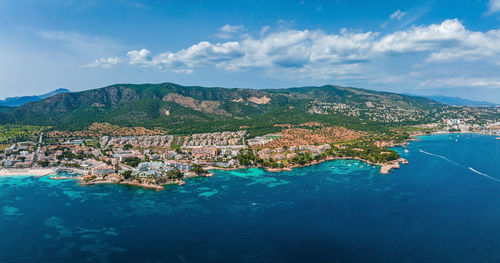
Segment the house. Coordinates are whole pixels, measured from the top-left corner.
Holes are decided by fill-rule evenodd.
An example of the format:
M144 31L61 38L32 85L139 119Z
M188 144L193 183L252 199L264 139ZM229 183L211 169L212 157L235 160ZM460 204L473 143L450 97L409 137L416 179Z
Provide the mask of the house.
M142 155L137 151L121 151L113 155L114 158L119 159L120 162L122 162L127 159L136 157L142 160L144 160L145 159L143 155Z
M174 167L178 169L180 171L191 171L193 168L193 166L189 164L185 163L178 162L172 161L167 161L166 164L172 167Z
M206 147L203 146L199 147L193 147L191 152L193 157L198 158L204 159L209 158L213 158L217 156L218 155L218 151L217 148L213 147Z
M114 167L110 166L103 166L101 167L97 167L92 169L92 173L96 175L106 175L114 173L115 171Z
M215 162L214 165L218 167L221 167L226 168L230 166L230 165L229 163L221 162Z
M28 168L32 166L32 162L17 162L19 163L15 163L14 166L14 167L19 168Z
M239 161L236 159L232 159L227 163L231 166L239 166Z
M164 158L167 159L174 159L177 154L175 151L168 151L164 153Z

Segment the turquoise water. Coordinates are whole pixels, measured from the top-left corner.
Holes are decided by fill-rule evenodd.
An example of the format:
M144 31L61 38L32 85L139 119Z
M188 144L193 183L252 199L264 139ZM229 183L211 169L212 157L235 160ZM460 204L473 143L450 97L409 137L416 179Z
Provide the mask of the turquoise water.
M185 186L170 186L162 192L131 187L110 185L80 187L73 181L52 181L47 178L21 177L0 178L0 262L308 262L500 262L500 182L493 180L500 177L500 141L488 136L470 135L437 135L425 137L405 148L396 149L411 163L388 175L380 175L377 168L358 161L334 161L281 173L268 173L258 169L234 171L218 171L213 178L190 179Z

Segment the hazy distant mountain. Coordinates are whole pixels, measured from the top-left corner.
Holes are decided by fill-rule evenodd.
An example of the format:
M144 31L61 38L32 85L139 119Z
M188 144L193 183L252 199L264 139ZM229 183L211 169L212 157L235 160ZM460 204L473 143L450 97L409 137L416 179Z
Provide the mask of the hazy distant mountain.
M23 105L0 115L0 122L48 125L62 129L82 129L94 122L105 122L125 126L163 127L176 134L187 134L195 132L205 132L219 130L235 130L245 126L261 130L277 129L275 125L282 124L299 124L309 122L318 122L353 127L367 128L368 119L375 118L397 117L405 111L416 118L406 118L411 122L423 118L431 111L438 112L444 105L431 99L370 90L330 85L318 87L303 87L283 89L247 89L189 86L183 86L171 83L161 84L119 84L92 90L59 94L43 100ZM340 112L346 110L355 112L362 110L359 117Z
M483 101L477 101L466 99L465 99L458 97L453 97L437 95L435 96L424 96L426 97L435 100L444 104L455 106L496 106L499 105L494 103Z
M45 94L39 95L30 96L12 97L7 98L3 100L0 100L0 106L9 106L11 107L20 106L29 102L33 102L42 100L46 98L48 98L57 94L63 93L70 92L68 89L64 89L60 88L62 89L57 89L51 92Z

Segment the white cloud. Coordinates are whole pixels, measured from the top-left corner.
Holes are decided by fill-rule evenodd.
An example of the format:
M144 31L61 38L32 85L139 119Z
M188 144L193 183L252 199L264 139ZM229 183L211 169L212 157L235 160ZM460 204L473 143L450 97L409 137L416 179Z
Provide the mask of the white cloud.
M420 53L428 54L427 62L441 62L453 60L470 60L480 58L494 58L500 56L500 30L493 30L485 33L466 30L460 21L455 19L444 21L440 24L434 24L427 26L419 26L385 35L376 32L352 33L344 29L338 34L328 34L319 30L312 31L306 30L286 30L263 35L258 38L247 36L244 40L214 44L204 41L182 50L175 52L168 52L152 57L148 50L132 51L128 53L131 64L138 64L154 66L192 68L205 65L211 65L230 70L240 70L248 68L299 68L314 64L327 66L334 64L355 64L364 63L376 58L393 54Z
M394 12L394 13L390 15L390 19L392 20L394 19L401 20L407 13L408 12L403 12L399 9Z
M82 67L95 68L95 67L110 68L115 65L120 64L124 61L118 57L110 57L108 58L100 58L88 64L82 65Z
M142 49L138 51L137 50L133 50L128 52L127 55L130 59L130 64L146 64L151 63L151 59L152 61L150 54L152 53L148 50L146 49Z
M267 77L290 80L332 80L336 83L369 84L399 83L409 85L405 80L415 81L414 85L418 86L426 79L435 80L426 82L425 85L444 85L452 82L436 81L441 77L434 71L464 63L479 63L490 70L498 68L500 59L500 30L492 30L485 32L468 30L458 19L450 19L438 24L417 26L387 34L376 32L354 32L344 29L337 33L328 33L321 30L300 30L281 28L271 31L264 26L264 33L243 36L241 40L216 43L203 41L184 49L155 54L146 49L128 51L128 64L164 70L175 73L192 73L201 68L213 68L225 71L254 71ZM477 71L473 77L476 82L469 81L472 87L481 84ZM109 60L99 60L94 63L108 66ZM443 68L440 63L452 62L459 62ZM494 81L482 82L496 86ZM416 73L417 65L421 65ZM428 72L428 68L434 68Z
M467 30L460 21L454 19L445 21L440 24L435 24L427 26L413 27L409 30L396 32L385 36L373 44L373 51L391 53L401 53L430 52L425 62L473 61L481 60L496 61L500 56L500 30L492 30L485 32L476 32Z
M173 72L186 72L191 73L194 67L206 65L218 65L226 61L234 59L242 55L239 44L238 42L230 42L213 44L203 41L188 48L175 52L167 52L152 56L150 51L146 49L128 51L127 55L130 57L130 64L136 64L150 67L167 68L172 69Z
M499 12L500 12L500 0L490 0L488 3L488 12L487 10L486 14L493 14Z
M232 25L227 24L220 28L219 28L217 33L216 34L217 37L223 39L228 39L233 37L237 34L241 32L244 28L243 26L239 25L232 26Z
M260 33L262 35L266 34L271 28L269 25L265 25L267 26L262 27Z
M428 26L412 27L411 29L404 31L399 31L385 36L376 42L374 44L374 51L381 52L391 52L398 53L413 52L435 50L440 49L441 47L453 44L453 41L457 40L462 36L465 29L459 21L455 19L456 20L447 20L440 24L435 24Z
M500 78L484 77L485 78L477 77L455 77L453 78L444 78L430 79L423 82L420 85L424 87L449 87L454 88L459 87L476 88L474 87L481 88L500 88Z

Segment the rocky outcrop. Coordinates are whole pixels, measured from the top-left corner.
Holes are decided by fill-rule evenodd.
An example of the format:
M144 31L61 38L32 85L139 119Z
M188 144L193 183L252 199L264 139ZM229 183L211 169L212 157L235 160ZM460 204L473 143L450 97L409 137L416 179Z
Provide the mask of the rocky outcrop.
M399 169L400 167L400 163L404 164L408 164L408 162L406 159L400 158L388 164L382 165L380 168L380 173L383 174L388 174L391 170L395 169Z
M207 113L227 116L231 116L230 114L223 110L219 108L221 103L218 101L206 101L208 100L203 101L197 100L191 97L188 97L173 93L171 93L163 98L163 101L167 101L174 102L182 106L190 108L199 111Z
M266 96L262 96L264 97L250 97L249 96L248 101L250 101L256 104L266 104L270 102L271 100L272 99Z

